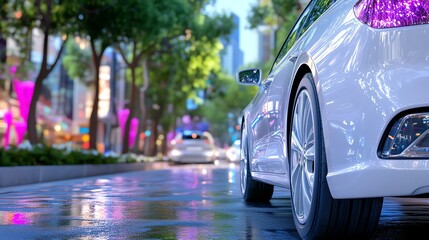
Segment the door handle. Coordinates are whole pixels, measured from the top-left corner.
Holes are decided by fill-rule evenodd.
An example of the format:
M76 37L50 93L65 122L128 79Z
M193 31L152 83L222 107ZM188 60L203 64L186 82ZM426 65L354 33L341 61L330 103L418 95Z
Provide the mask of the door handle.
M267 79L264 83L263 86L264 90L267 90L268 88L271 84L274 78L270 77L268 78Z
M288 60L292 62L295 62L297 60L298 56L297 54L292 54L294 55L289 56Z

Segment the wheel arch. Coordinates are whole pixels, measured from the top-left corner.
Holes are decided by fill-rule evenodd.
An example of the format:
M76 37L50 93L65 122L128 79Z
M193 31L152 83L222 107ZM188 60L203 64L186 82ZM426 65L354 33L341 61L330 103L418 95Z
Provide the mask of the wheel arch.
M241 122L240 139L240 146L241 144L240 151L240 158L242 158L241 154L246 154L248 155L244 157L249 157L249 137L248 133L249 129L247 129L247 124L246 117L244 114L241 118ZM246 139L243 139L243 133L244 129L247 133ZM250 170L248 174L252 174ZM251 167L250 165L250 169L251 171ZM240 160L241 162L241 159Z
M310 73L314 76L315 74L314 68L312 62L313 61L309 62L310 58L305 58L308 60L303 62L297 69L294 76L293 80L288 101L287 123L288 124L284 127L287 127L287 135L285 136L290 136L291 130L291 122L293 107L295 96L296 96L298 87L301 81L301 80L305 74ZM290 138L286 137L286 143L288 147L289 143L289 139ZM289 160L290 152L289 154L289 149L287 146L287 152L288 158Z

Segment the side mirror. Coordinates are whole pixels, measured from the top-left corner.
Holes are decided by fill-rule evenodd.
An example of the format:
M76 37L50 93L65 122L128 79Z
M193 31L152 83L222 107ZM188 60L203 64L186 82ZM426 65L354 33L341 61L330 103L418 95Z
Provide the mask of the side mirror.
M245 70L238 72L237 77L237 81L239 84L246 85L251 85L255 86L259 85L260 82L262 78L262 71L259 69L249 69Z

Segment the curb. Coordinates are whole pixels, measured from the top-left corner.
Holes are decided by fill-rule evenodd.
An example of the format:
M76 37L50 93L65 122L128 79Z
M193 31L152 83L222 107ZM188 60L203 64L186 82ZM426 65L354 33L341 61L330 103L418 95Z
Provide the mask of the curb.
M159 169L165 167L165 163L151 162L153 163L144 162L139 163L126 163L82 165L72 165L38 166L27 166L5 167L0 167L0 188L46 182L72 179L111 174L125 172L138 171L150 169Z

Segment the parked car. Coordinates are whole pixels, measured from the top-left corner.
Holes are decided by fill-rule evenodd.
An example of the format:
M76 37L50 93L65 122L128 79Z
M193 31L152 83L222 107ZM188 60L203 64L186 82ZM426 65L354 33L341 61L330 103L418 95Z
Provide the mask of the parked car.
M345 0L341 1L313 0L306 7L285 40L267 76L264 80L260 69L250 69L239 72L237 78L239 84L258 86L260 90L243 112L241 138L242 142L240 167L241 189L245 201L270 201L275 186L290 188L293 217L300 236L305 239L324 238L345 238L349 236L360 239L367 238L377 226L384 196L412 196L429 192L429 101L427 88L429 81L429 2L424 0L373 1L365 0Z
M179 133L172 141L168 155L171 160L178 163L210 163L215 161L217 157L218 153L217 148L215 144L212 136L209 132L193 131L184 131L183 133Z
M235 140L231 146L227 149L226 154L228 161L234 162L238 162L240 158L240 140Z

